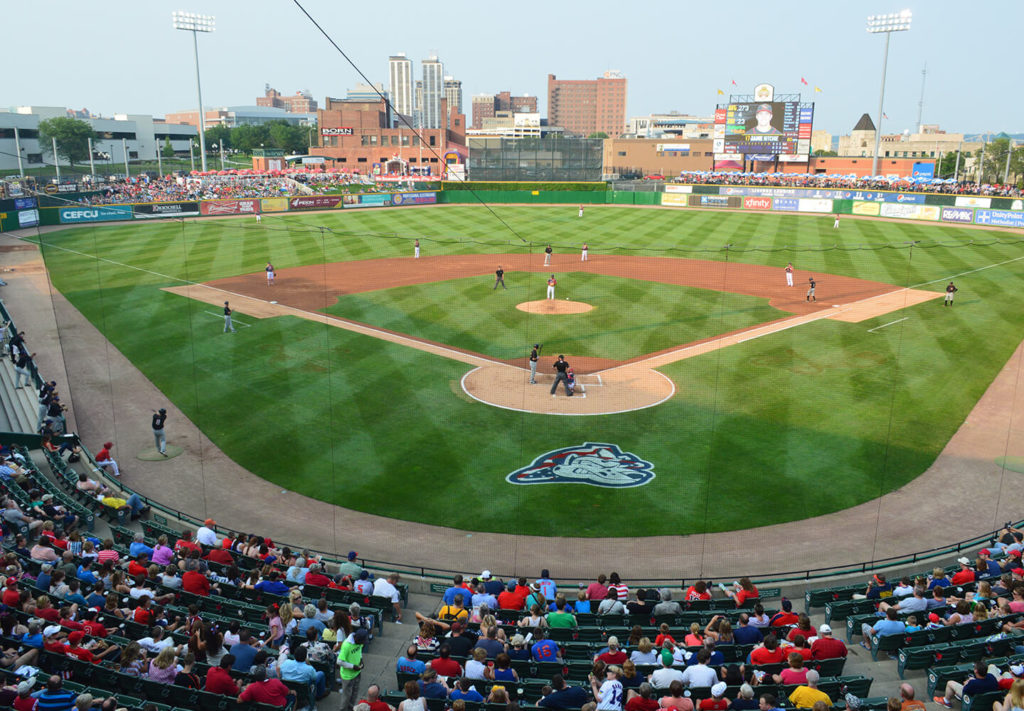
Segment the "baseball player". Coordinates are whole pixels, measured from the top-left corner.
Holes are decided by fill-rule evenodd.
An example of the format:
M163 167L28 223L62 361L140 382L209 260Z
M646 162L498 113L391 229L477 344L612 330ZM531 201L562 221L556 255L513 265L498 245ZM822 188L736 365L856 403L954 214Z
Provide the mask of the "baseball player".
M224 315L224 331L225 333L229 331L233 333L236 331L232 323L232 311L229 306L229 302L225 300L223 309Z
M946 291L944 299L944 306L949 306L953 304L954 298L954 294L959 290L955 286L953 282L951 281L946 288L945 292Z
M835 214L834 219L833 229L837 229L839 228L840 218L839 213Z
M544 263L545 266L550 265L553 251L549 243L546 247L544 251L545 254Z
M104 443L102 449L95 455L94 459L99 467L111 470L113 476L120 477L121 473L117 462L111 457L111 450L114 445L109 441Z
M260 213L256 213L255 215L256 223L259 224L261 223L261 215Z
M547 281L547 299L551 300L555 299L555 288L557 281L552 273Z
M816 301L815 292L816 286L816 282L814 278L810 276L809 281L809 288L806 297L806 301Z
M499 265L495 272L496 276L496 280L492 290L496 290L498 284L500 283L503 289L507 289L503 277L504 271L500 265Z
M584 207L581 203L579 206L578 217L582 219L584 212Z
M581 261L588 261L588 245L585 241L582 246L581 253Z
M529 357L530 365L530 384L536 384L536 379L535 381L537 367L539 358L539 353L542 349L542 344L535 343Z
M267 283L272 286L274 284L275 274L275 270L272 264L268 262L265 268L267 279Z
M420 256L420 244L418 239L417 238L414 242L414 258L419 258Z
M164 429L164 425L167 417L167 413L166 409L162 408L153 414L151 424L157 450L164 456L168 456L166 452L166 438Z
M574 372L570 365L566 372L567 379L567 383L570 395L573 395L574 393L576 382Z
M794 286L793 279L793 275L794 271L791 261L785 268L785 273L787 286L791 287Z
M566 395L570 397L574 395L569 387L567 372L570 366L568 362L564 359L564 355L560 354L553 366L556 371L556 375L550 391L550 395L555 395L559 382L564 384Z

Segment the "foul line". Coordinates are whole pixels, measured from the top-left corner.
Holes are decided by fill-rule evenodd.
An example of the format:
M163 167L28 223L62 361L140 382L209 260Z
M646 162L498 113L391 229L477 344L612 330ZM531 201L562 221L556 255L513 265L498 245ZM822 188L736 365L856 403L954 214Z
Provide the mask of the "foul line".
M867 332L871 333L886 327L909 319L909 317L906 317L899 319L868 330Z
M232 315L232 323L244 327L250 327L251 325L238 320ZM218 318L222 318L224 316L215 312L203 311L203 313L209 314Z

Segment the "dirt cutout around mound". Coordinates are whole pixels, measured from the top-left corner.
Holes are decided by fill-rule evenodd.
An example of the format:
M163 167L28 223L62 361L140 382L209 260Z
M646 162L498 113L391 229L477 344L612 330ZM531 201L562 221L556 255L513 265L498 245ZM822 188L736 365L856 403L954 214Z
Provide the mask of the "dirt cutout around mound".
M856 323L944 296L940 293L815 272L821 301L807 302L804 286L787 287L781 267L656 257L623 257L598 255L583 263L563 255L551 265L543 265L542 255L459 255L417 259L408 258L380 259L291 268L278 271L275 285L268 285L263 272L181 287L171 287L164 290L217 306L230 299L233 310L258 318L291 315L411 347L475 366L462 380L462 389L474 400L501 408L540 414L575 415L613 414L656 406L675 394L673 381L654 369L671 363L826 318ZM566 355L577 376L578 390L568 398L562 386L552 395L554 355L548 355L538 363L538 384L529 384L527 357L507 361L323 313L340 295L475 276L490 287L494 264L504 265L508 280L517 276L511 272L551 273L581 271L769 298L770 305L795 315L623 361ZM515 307L530 313L557 315L589 312L591 305L566 299L522 302ZM571 274L563 277L560 288L571 288Z
M560 301L556 299L549 299L525 302L516 305L516 309L529 313L538 314L560 315L585 313L590 311L594 308L592 305L581 302L572 301L568 299Z

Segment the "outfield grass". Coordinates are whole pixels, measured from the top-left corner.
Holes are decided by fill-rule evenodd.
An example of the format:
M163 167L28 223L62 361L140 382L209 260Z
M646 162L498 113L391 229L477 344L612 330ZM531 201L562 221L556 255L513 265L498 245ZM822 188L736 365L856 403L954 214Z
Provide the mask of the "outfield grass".
M506 272L507 290L493 290L493 276L460 279L344 295L327 311L339 316L502 359L525 358L531 342L542 341L558 351L579 356L624 360L783 317L788 314L769 306L767 299L640 280L576 272L560 272L557 296L592 305L592 311L577 314L539 315L518 310L515 304L536 299L546 291L546 278L542 273Z
M264 217L262 229L248 221L226 220L90 227L47 234L44 254L55 286L231 457L250 470L291 490L363 511L468 529L549 535L642 535L717 531L793 520L850 507L905 484L927 468L1016 347L1024 322L1024 249L1014 234L921 224L846 219L837 233L830 217L592 207L580 221L571 207L494 207L517 234L512 234L482 208L461 206ZM537 252L550 240L558 252L573 252L585 239L594 254L612 252L739 261L782 266L939 290L954 274L960 290L954 309L931 302L861 324L818 321L664 367L679 392L660 407L619 415L580 418L532 415L492 408L461 396L457 383L469 366L376 339L290 317L259 320L226 337L215 309L162 291L160 287L260 271L268 259L279 268L344 260L408 256L415 236L426 254ZM609 490L573 484L516 487L503 478L544 452L586 441L608 441L655 463L656 479L637 489ZM478 329L492 317L489 286L468 290L458 281L344 297L334 309L405 324L395 330L428 332L436 315ZM502 320L506 334L483 345L521 356L518 345L530 342L529 325ZM673 323L694 315L675 310L669 291L647 317ZM588 286L627 299L633 286L602 277ZM315 440L297 455L278 443ZM871 334L867 330L905 315L908 320ZM445 338L469 338L449 325ZM619 341L640 344L642 333Z

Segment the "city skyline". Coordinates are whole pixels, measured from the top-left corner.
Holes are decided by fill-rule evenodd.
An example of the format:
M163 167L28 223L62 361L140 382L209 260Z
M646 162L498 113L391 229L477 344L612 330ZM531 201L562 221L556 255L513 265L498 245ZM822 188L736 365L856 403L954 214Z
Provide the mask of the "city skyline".
M865 32L867 14L903 10L888 0L854 8L799 1L763 15L747 11L762 5L740 1L727 15L701 4L660 14L622 13L609 3L524 4L518 14L502 18L501 36L529 38L530 52L521 43L495 43L465 2L455 1L445 13L414 13L419 4L395 2L396 16L410 21L392 21L383 40L375 30L377 17L357 6L340 7L325 0L302 0L304 6L372 82L389 86L388 57L403 51L414 64L436 54L444 61L444 73L460 79L465 97L511 90L514 95L537 95L540 114L547 116L546 75L567 79L595 79L608 70L620 70L629 82L627 117L674 111L708 116L730 93L747 94L760 82L772 83L780 93L802 93L805 101L815 101L815 129L847 134L864 112L876 118L884 39ZM45 49L30 31L11 34L8 55L32 57L33 72L8 72L0 106L27 105L85 107L98 114L149 113L159 116L193 108L196 102L190 38L171 27L171 11L182 10L217 15L216 32L198 36L205 106L251 105L266 82L286 93L308 87L316 100L342 95L363 81L293 3L192 4L159 0L144 4L115 1L102 3L104 12L65 0L44 4L21 4L7 13L15 26L47 28ZM1015 66L1012 37L1024 16L1020 3L991 1L975 14L948 0L915 6L912 30L892 36L882 130L887 134L916 129L923 69L927 66L922 122L953 132L1022 132L1024 100L995 72ZM283 35L292 40L278 52L266 50ZM64 77L69 66L87 69L70 81Z

